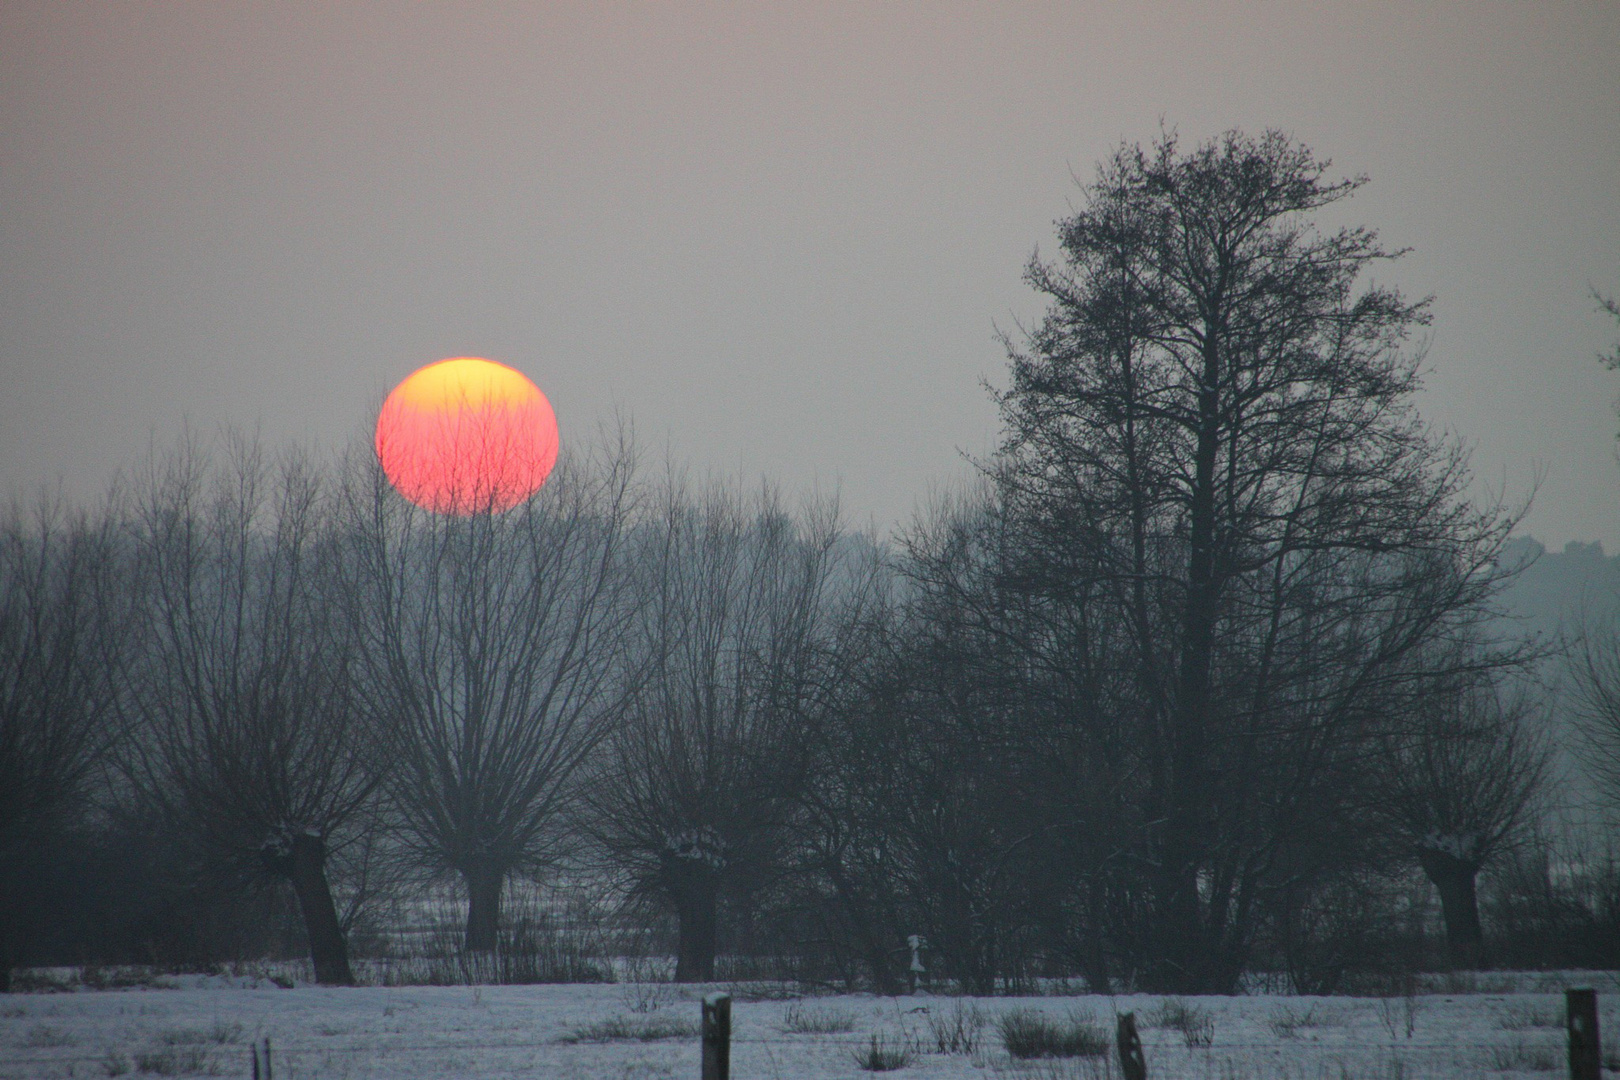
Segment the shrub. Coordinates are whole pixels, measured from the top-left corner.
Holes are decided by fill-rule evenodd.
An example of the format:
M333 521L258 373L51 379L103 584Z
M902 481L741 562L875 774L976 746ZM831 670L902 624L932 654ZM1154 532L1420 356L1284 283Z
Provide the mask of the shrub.
M1510 1046L1493 1048L1492 1053L1493 1066L1497 1071L1512 1072L1554 1072L1558 1067L1558 1056L1551 1048L1544 1046L1533 1046L1523 1043Z
M906 1067L911 1061L911 1053L900 1040L891 1042L888 1038L877 1033L872 1033L868 1045L853 1055L856 1063L863 1070L876 1072L893 1071Z
M229 1022L216 1020L209 1032L210 1041L221 1045L239 1042L243 1026L237 1022Z
M784 1015L782 1031L793 1034L838 1034L853 1031L856 1023L856 1016L848 1011L829 1009L808 1009L797 1003L788 1006Z
M1326 1027L1340 1022L1339 1017L1331 1012L1320 1010L1315 1006L1308 1006L1297 1008L1287 1005L1281 1005L1273 1011L1267 1021L1267 1025L1276 1037L1286 1039L1296 1037L1300 1029Z
M158 1035L161 1042L169 1046L199 1046L209 1043L223 1045L238 1042L242 1029L242 1024L218 1020L207 1030L183 1028L170 1029Z
M1167 998L1162 1000L1160 1006L1147 1017L1152 1026L1180 1032L1187 1048L1205 1048L1212 1045L1215 1025L1214 1019L1205 1011L1189 1004L1182 998Z
M1532 1007L1523 1005L1509 1005L1498 1014L1497 1023L1500 1028L1511 1031L1521 1031L1536 1028L1562 1028L1563 1020L1553 1012L1536 1010Z
M1084 1017L1072 1016L1063 1021L1056 1021L1039 1012L1020 1009L1005 1013L996 1024L1004 1045L1011 1057L1023 1059L1061 1057L1098 1057L1108 1052L1108 1039L1100 1026Z
M670 1017L611 1017L576 1029L569 1035L558 1040L565 1043L631 1041L647 1042L678 1038L696 1038L700 1034L696 1023L680 1021Z
M965 1005L959 999L949 1014L929 1014L930 1031L938 1051L943 1054L973 1054L979 1049L982 1031L987 1019L976 1004Z
M31 1048L50 1048L69 1047L75 1045L76 1041L72 1034L57 1028L44 1025L37 1025L28 1031L24 1039L24 1046Z
M655 1011L672 1003L676 998L676 993L670 984L666 983L637 978L622 984L620 998L625 1008L635 1013L642 1014Z
M211 1062L206 1052L200 1046L170 1046L163 1049L140 1052L135 1055L136 1072L166 1076L189 1075L210 1071Z

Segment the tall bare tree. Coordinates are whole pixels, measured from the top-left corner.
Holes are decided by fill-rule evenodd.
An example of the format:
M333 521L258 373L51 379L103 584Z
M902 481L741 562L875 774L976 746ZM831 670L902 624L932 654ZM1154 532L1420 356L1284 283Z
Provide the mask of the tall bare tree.
M438 514L413 506L392 490L373 460L352 469L347 499L351 552L344 595L361 639L368 713L386 766L390 803L408 849L428 872L459 874L469 897L465 947L479 953L497 948L502 890L512 874L550 868L568 846L563 815L574 797L578 770L607 731L625 687L625 649L633 599L623 564L636 496L632 448L623 440L596 453L565 454L538 495L505 512L467 507L471 512Z
M328 857L334 846L347 840L375 786L353 681L353 641L334 599L340 538L332 528L319 471L311 460L291 454L272 465L252 440L229 436L220 455L211 458L192 440L153 462L136 495L131 525L141 570L141 649L127 670L136 733L130 744L128 773L167 817L244 877L266 872L290 883L297 897L319 983L353 983L346 941L328 877Z
M24 851L50 822L84 799L85 785L118 731L113 706L117 687L112 677L127 625L129 593L108 516L71 515L55 502L45 501L29 512L14 504L0 520L0 923L0 993L8 988L15 920L5 913L13 903Z
M589 797L593 832L612 865L629 877L636 892L673 912L678 920L677 981L713 979L721 900L741 900L780 866L808 761L807 751L844 656L835 629L868 584L854 552L842 539L833 505L817 505L800 517L788 512L769 490L748 499L732 488L712 484L692 496L681 483L670 483L656 525L649 525L637 549L643 591L637 637L644 673L613 736Z
M1419 358L1407 339L1428 320L1428 305L1362 279L1392 256L1368 228L1318 232L1310 217L1349 196L1363 181L1329 179L1326 164L1282 133L1231 133L1184 152L1173 134L1149 148L1126 145L1100 167L1080 211L1060 224L1061 260L1031 262L1028 280L1052 302L1046 318L1012 354L1012 384L1000 399L1006 435L993 469L1006 510L1023 533L1025 587L1102 608L1107 622L1130 632L1119 660L1132 675L1129 693L1106 710L1135 724L1144 834L1136 863L1150 869L1149 983L1179 990L1226 990L1242 969L1270 876L1289 849L1316 842L1389 701L1428 676L1414 662L1438 640L1469 638L1503 579L1494 562L1511 518L1465 501L1466 455L1428 429L1414 411Z

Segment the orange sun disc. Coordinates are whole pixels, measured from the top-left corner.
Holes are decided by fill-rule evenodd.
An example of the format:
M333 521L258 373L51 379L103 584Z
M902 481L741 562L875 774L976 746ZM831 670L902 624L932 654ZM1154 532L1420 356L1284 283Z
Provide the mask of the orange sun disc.
M413 503L439 513L467 515L508 510L530 497L544 484L557 458L559 438L555 415L547 398L529 378L514 369L483 358L455 357L424 366L402 381L386 398L376 423L375 448L384 472L397 490Z

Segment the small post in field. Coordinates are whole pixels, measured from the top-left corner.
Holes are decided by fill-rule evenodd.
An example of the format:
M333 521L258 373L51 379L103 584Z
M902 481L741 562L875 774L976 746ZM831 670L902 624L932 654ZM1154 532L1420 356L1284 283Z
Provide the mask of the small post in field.
M1124 1080L1146 1080L1147 1074L1142 1044L1137 1030L1134 1012L1119 1015L1117 1021L1116 1040L1121 1069Z
M250 1046L252 1061L252 1074L253 1080L273 1080L273 1068L271 1058L271 1046L269 1036L263 1039L262 1050L262 1067L261 1063L261 1048L259 1042L253 1042Z
M702 1024L701 1028L702 1058L701 1080L729 1080L729 1056L731 1033L731 996L725 993L714 993L705 997L702 1003Z
M1601 1080L1601 1058L1596 991L1588 988L1566 990L1566 1019L1568 1039L1569 1074L1572 1080Z

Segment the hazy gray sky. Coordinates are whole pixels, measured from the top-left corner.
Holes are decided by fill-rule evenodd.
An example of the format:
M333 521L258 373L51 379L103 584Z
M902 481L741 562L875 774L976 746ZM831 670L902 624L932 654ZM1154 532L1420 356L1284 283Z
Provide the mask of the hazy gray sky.
M980 379L1004 380L996 332L1040 311L1020 271L1076 197L1074 183L1122 140L1152 140L1162 119L1192 142L1230 127L1287 129L1345 171L1372 176L1344 215L1415 251L1384 274L1413 294L1437 294L1424 412L1472 441L1480 479L1522 494L1539 465L1547 474L1528 528L1549 544L1599 538L1620 551L1620 476L1611 403L1620 385L1593 357L1617 332L1593 312L1588 285L1620 292L1620 2L1010 3L176 3L0 2L0 493L17 494L58 477L79 497L99 491L121 464L181 425L258 424L269 439L336 443L365 428L385 389L419 365L449 355L485 355L525 370L554 402L566 441L621 408L650 442L702 467L767 474L791 486L838 483L853 517L886 525L965 471L958 451L987 448L997 423Z

